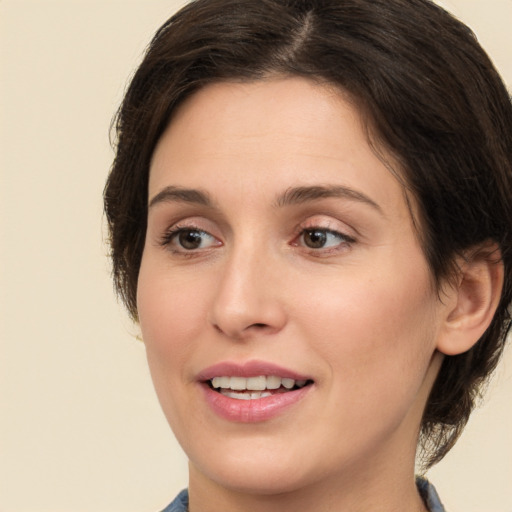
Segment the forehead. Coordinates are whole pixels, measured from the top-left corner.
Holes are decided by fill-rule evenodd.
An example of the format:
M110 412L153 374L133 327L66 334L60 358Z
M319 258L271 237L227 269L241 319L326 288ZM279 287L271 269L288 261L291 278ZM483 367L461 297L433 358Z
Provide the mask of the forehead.
M151 165L149 192L150 197L166 186L204 187L209 180L224 184L224 190L236 187L238 193L254 195L255 187L272 194L277 189L300 185L317 185L326 181L363 189L365 194L375 197L390 208L401 211L406 204L402 187L368 142L368 131L354 102L336 88L319 84L302 78L284 78L245 83L217 83L206 86L185 101L176 111L170 124L156 147Z
M265 146L260 146L258 151L270 151L285 140L290 144L303 138L307 138L327 154L328 145L332 139L326 131L333 128L327 124L340 114L355 125L361 119L355 108L345 108L343 112L337 111L336 105L344 103L340 92L304 79L291 77L279 79L271 79L249 82L223 82L210 84L204 87L183 102L173 114L171 122L156 148L155 154L163 144L170 144L174 146L187 142L187 148L192 142L201 147L201 153L241 152L251 148L251 144L265 142ZM237 146L231 146L234 139L237 139Z

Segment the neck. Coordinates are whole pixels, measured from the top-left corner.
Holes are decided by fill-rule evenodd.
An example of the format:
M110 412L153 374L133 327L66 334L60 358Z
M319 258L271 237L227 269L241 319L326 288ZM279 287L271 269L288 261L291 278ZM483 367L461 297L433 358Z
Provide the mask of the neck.
M313 510L317 512L428 512L417 490L413 476L414 468L408 465L397 472L386 471L380 464L376 464L373 471L363 470L353 467L342 473L309 485L278 492L248 492L238 489L229 489L197 473L196 469L191 464L190 473L190 512L216 512L220 509L224 512L295 512L299 510Z

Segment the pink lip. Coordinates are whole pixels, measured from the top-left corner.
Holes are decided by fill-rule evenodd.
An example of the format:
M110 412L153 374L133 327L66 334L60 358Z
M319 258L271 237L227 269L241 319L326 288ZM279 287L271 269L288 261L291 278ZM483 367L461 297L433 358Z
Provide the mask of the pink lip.
M203 382L211 379L217 376L224 376L253 377L264 375L267 376L277 376L283 378L290 378L296 380L308 380L312 378L293 371L269 362L253 360L242 364L231 362L223 362L216 364L201 371L197 376L197 380Z
M314 385L308 385L302 388L280 393L276 393L268 397L251 400L243 400L227 397L212 389L207 381L217 376L229 376L252 377L263 375L268 376L278 376L282 378L290 378L296 380L310 380L308 376L303 375L271 363L260 361L250 361L243 364L239 364L231 362L223 362L212 366L202 371L197 377L207 403L216 415L229 421L243 423L253 423L266 421L284 413L288 409L299 402L310 392Z

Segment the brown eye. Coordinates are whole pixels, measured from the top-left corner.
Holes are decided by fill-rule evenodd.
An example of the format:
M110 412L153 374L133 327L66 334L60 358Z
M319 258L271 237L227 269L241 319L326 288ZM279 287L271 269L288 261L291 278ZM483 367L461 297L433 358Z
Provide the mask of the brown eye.
M177 237L179 245L185 249L192 250L200 248L204 240L205 233L195 230L183 230L179 232Z
M319 228L314 228L310 229L307 229L302 232L300 238L300 244L310 249L333 249L340 246L349 245L354 242L354 239L339 232L327 229Z
M220 241L206 231L194 228L182 228L178 227L172 229L164 235L160 243L162 246L167 247L175 252L183 252L200 250L215 247L222 245Z
M327 233L322 230L309 230L304 232L303 237L304 243L307 247L315 249L323 248L327 241Z

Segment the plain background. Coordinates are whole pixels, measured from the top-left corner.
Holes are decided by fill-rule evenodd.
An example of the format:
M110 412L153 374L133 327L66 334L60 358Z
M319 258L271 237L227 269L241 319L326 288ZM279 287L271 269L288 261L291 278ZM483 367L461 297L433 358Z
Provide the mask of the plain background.
M107 512L156 511L163 507L186 483L186 461L169 430L155 398L145 361L144 347L136 338L137 331L113 296L103 236L102 189L113 156L108 141L109 124L127 82L152 34L182 2L143 0L0 0L0 253L1 261L0 448L0 512ZM512 512L512 352L510 348L482 407L476 412L457 448L430 475L451 512ZM474 29L510 86L512 82L512 0L445 0L444 4Z

